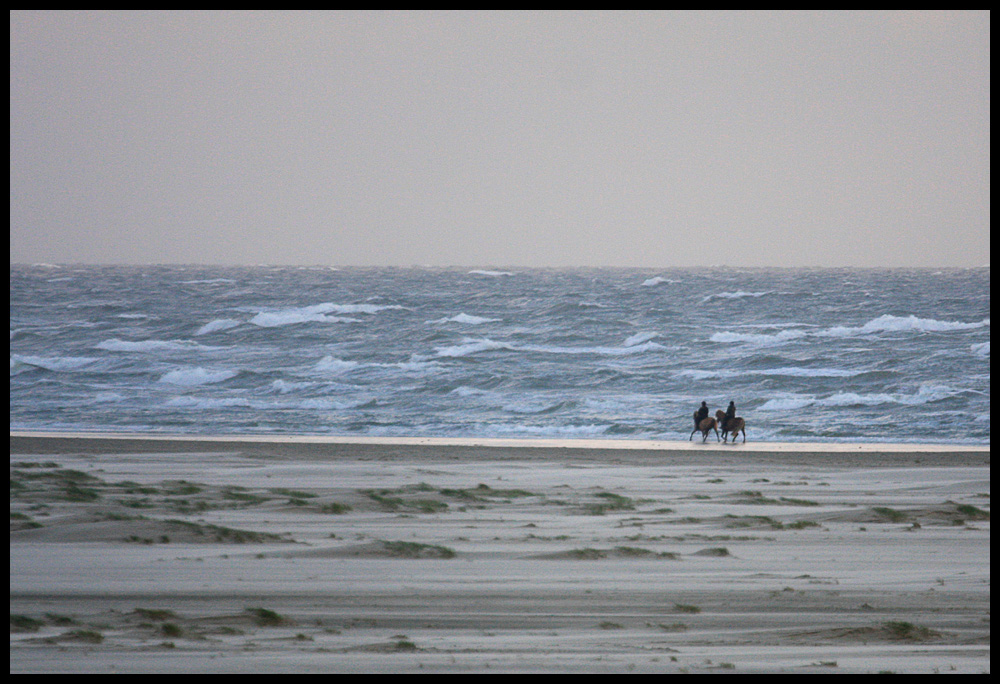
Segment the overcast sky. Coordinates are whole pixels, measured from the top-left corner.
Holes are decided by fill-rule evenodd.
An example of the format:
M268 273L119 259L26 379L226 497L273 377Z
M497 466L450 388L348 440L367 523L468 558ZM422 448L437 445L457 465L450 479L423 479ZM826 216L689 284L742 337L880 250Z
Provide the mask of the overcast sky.
M981 266L990 261L990 14L979 12L13 12L10 16L10 260L16 262L517 266Z

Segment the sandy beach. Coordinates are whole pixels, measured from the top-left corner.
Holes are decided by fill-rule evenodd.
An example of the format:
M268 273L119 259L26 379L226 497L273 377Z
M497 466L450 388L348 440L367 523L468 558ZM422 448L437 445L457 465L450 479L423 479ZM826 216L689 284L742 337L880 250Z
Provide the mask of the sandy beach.
M990 671L990 453L988 447L851 444L737 444L568 440L469 440L34 434L10 433L10 672L319 672L922 673L984 673Z

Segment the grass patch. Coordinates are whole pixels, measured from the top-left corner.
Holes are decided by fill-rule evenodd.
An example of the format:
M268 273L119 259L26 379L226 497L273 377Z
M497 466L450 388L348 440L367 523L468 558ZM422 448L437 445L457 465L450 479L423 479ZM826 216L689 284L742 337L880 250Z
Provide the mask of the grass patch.
M382 541L383 546L388 553L394 557L401 558L429 558L448 559L455 558L457 554L453 549L444 546L404 541Z
M223 497L227 499L250 505L255 505L267 502L269 498L242 490L242 488L226 488L223 492Z
M411 652L419 650L416 644L408 639L402 638L393 643L393 650L403 652Z
M889 636L894 639L910 641L920 641L940 636L940 633L923 626L916 625L912 623L904 621L887 621L882 626Z
M711 548L702 549L694 554L696 555L714 557L728 557L730 554L727 548L723 547L713 547Z
M891 522L903 522L908 519L908 515L904 512L887 507L875 507L871 510L880 517L888 520Z
M170 519L163 522L180 527L197 536L210 537L219 542L236 543L263 543L271 541L285 541L280 535L244 530L209 524L201 524L182 520ZM161 537L161 541L165 538Z
M628 497L609 492L602 492L595 495L603 500L597 503L588 504L585 509L592 515L603 515L609 512L614 511L635 510L635 502Z
M36 632L44 625L43 621L29 616L18 614L10 614L10 632Z
M296 499L303 499L316 498L318 494L303 491L285 488L273 488L268 491L274 494L282 496L287 496Z
M201 493L204 489L200 486L183 480L172 483L168 483L164 493L169 496L186 496Z
M255 624L264 627L273 627L287 624L291 621L272 610L261 607L247 608L247 611L251 616Z
M136 608L134 612L147 620L162 621L170 620L176 618L175 612L165 609L156 609Z
M968 518L978 520L990 520L990 512L969 504L957 504L955 510Z
M179 637L183 635L183 631L181 627L175 623L168 623L161 624L161 631L164 636L169 637Z
M641 547L619 546L614 548L617 555L628 557L648 557L657 555L653 551Z
M87 502L91 502L101 499L100 495L95 489L87 487L81 487L74 482L71 482L62 489L62 497L65 501L80 503Z
M335 502L321 505L319 509L321 513L338 515L347 513L351 511L352 507L346 504Z
M568 552L568 555L575 559L582 560L595 560L607 558L607 553L601 550L587 547L589 548L575 549Z
M799 506L814 507L819 506L819 503L815 501L803 499L784 497L779 497L779 500L783 503L791 505Z
M791 529L804 529L816 527L820 527L820 524L817 522L809 520L801 520L786 525L786 528Z
M674 612L686 614L697 614L701 612L701 608L695 605L687 604L683 604L675 603L673 608Z

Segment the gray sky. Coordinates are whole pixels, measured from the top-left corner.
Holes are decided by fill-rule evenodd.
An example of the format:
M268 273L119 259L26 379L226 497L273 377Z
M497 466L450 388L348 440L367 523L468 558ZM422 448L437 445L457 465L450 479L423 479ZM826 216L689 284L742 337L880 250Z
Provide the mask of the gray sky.
M990 263L990 12L57 12L13 11L10 16L10 262L522 266L675 266L723 264L747 266L978 266Z

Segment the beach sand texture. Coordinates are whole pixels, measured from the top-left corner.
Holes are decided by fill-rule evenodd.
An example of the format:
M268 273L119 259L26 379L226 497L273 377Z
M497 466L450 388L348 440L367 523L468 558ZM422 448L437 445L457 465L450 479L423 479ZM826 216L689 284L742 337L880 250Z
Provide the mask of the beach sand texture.
M544 441L292 438L213 438L11 434L10 671L14 672L345 672L982 673L990 670L990 476L988 447Z

